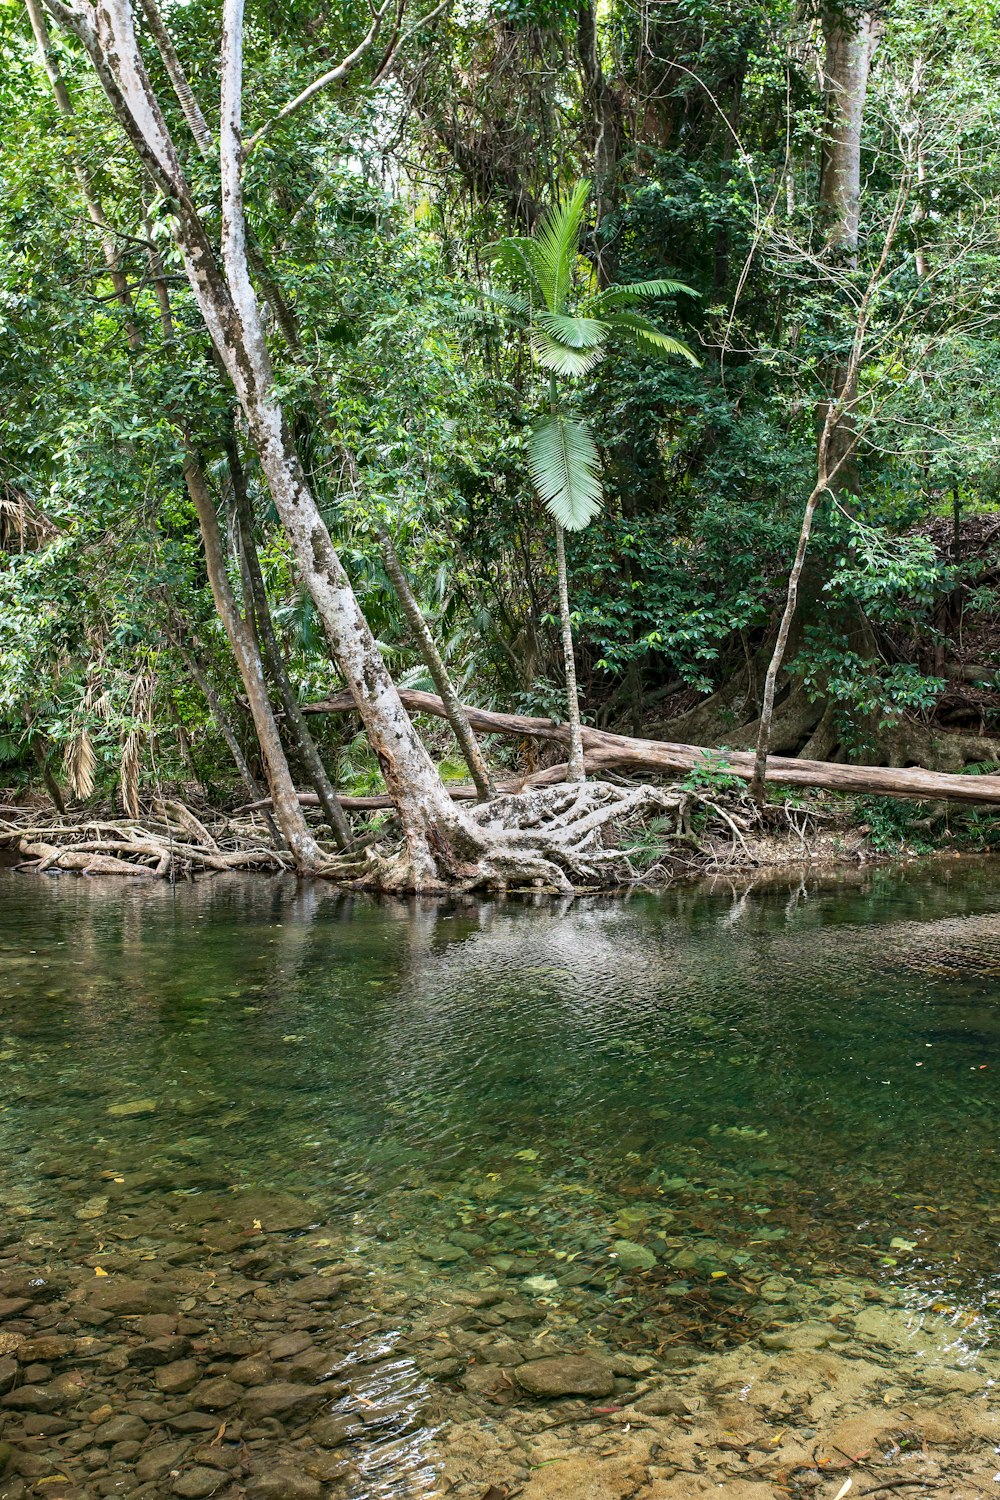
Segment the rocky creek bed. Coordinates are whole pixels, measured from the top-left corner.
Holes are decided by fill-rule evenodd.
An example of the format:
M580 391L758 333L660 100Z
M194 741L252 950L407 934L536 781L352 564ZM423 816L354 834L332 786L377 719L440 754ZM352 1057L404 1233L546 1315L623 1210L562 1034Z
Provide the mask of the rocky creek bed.
M648 1346L628 1332L628 1306L648 1296L649 1266L622 1271L619 1314L602 1299L469 1256L459 1267L439 1245L418 1292L344 1251L344 1231L316 1224L314 1206L284 1194L202 1194L172 1208L169 1240L158 1223L155 1258L137 1224L99 1214L101 1230L83 1218L76 1259L58 1254L47 1235L7 1228L0 1259L0 1500L78 1500L115 1495L264 1500L360 1500L381 1495L543 1500L665 1500L721 1492L731 1500L841 1493L926 1493L963 1500L994 1493L1000 1425L994 1394L1000 1357L964 1343L958 1308L914 1315L889 1292L855 1278L821 1275L796 1282L773 1274L747 1288L756 1297L728 1347L711 1350L676 1337L677 1316L664 1318L665 1339Z

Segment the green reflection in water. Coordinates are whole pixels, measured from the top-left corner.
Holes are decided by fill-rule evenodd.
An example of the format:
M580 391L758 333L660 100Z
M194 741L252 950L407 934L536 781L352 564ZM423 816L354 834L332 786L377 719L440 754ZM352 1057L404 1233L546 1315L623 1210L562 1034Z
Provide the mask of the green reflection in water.
M275 881L224 879L178 888L0 874L0 1063L0 1193L16 1219L73 1248L88 1232L87 1205L109 1193L99 1221L114 1234L155 1243L184 1195L238 1186L305 1196L370 1265L409 1290L495 1268L543 1298L575 1292L600 1307L609 1342L669 1343L679 1298L693 1287L707 1291L698 1321L686 1306L683 1328L710 1343L748 1334L763 1279L834 1272L901 1283L918 1300L987 1308L997 1275L997 1092L1000 1085L1000 905L993 866L937 864L822 883L692 887L621 903L384 905Z

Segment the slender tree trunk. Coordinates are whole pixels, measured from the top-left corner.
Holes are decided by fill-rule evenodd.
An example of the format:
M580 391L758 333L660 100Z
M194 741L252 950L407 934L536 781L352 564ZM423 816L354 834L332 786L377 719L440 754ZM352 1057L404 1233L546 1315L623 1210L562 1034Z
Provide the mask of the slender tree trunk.
M795 556L788 580L786 598L775 645L766 673L758 733L753 776L750 785L750 794L759 804L763 804L765 780L778 673L783 663L797 604L799 583L805 562L815 511L828 486L823 470L806 503Z
M830 8L823 16L825 50L823 72L825 115L820 182L820 201L824 214L828 250L851 265L857 265L861 186L861 136L871 63L879 37L879 27L871 11L852 16L842 8Z
M568 722L570 736L566 780L572 782L583 782L585 778L584 754L569 600L565 545L565 534L562 526L556 523L556 548L561 630L567 693Z
M923 241L923 227L928 217L926 194L927 175L922 122L917 112L913 142L915 156L918 199L912 217L912 222L915 242L914 259L917 278L922 281L927 277L929 266L927 254ZM914 61L910 93L914 110L918 111L920 97L923 91L925 60L918 56Z
M834 264L857 269L860 219L862 129L872 60L881 30L871 11L852 16L839 9L828 9L823 18L825 44L823 78L825 117L819 191L821 218L826 231L826 258ZM833 358L827 379L832 402L843 399L844 411L832 434L830 461L839 473L838 491L856 494L858 481L853 462L855 422L851 403L856 395L857 370L851 387L844 358Z
M232 648L246 694L265 765L275 814L299 871L314 872L323 862L323 855L305 820L283 748L267 690L261 657L248 625L241 617L226 569L225 549L213 501L202 470L193 452L189 450L183 470L189 495L196 509L203 540L206 565L214 602Z
M249 274L242 192L242 0L226 0L223 23L220 149L223 221L221 270L138 48L130 0L102 0L99 31L93 13L79 0L44 0L50 13L83 43L122 128L143 165L172 202L174 235L202 318L239 399L254 447L305 583L314 600L340 670L354 698L399 814L409 852L405 881L416 888L433 885L483 849L483 839L455 808L407 715L356 598L309 486L276 390L258 303Z
M163 62L185 119L201 154L207 158L212 154L212 140L211 133L197 100L181 65L172 41L160 15L156 0L140 0L142 10Z
M417 647L447 709L449 722L481 800L488 800L493 794L489 771L463 705L400 561L389 533L376 514L374 518L387 573L405 614ZM249 248L249 261L293 358L304 367L306 363L295 314L268 273L262 257L251 244ZM319 421L327 434L333 434L333 424L322 393L314 383L313 398ZM361 478L352 454L344 453L355 494L362 494Z
M854 269L858 263L861 182L861 135L871 62L880 32L872 13L866 12L855 18L846 17L844 11L830 9L824 13L825 52L823 77L826 111L819 196L827 227L827 254L830 260ZM805 507L776 642L766 674L750 791L759 804L764 800L766 771L778 674L783 664L816 509L824 494L835 489L853 490L857 484L852 464L857 443L855 413L862 342L875 281L871 281L854 326L849 357L834 360L829 377L830 390L817 447L817 480ZM879 271L896 232L900 200L882 251Z
M494 794L491 778L480 747L422 611L401 563L390 535L381 522L376 522L386 570L402 606L410 629L445 707L446 715L481 800L489 800Z
M50 756L37 737L33 736L31 741L32 751L37 764L41 772L44 783L55 808L60 816L65 816L65 806L62 794L51 768Z
M338 848L345 851L352 843L352 832L300 707L289 677L273 625L253 533L253 520L242 467L234 438L226 441L243 576L247 610L256 623L257 640L272 679L279 692L291 734Z
M615 88L609 83L600 58L597 11L591 0L578 0L576 43L583 84L585 105L593 166L594 195L593 200L596 223L600 224L614 206L617 195L619 162L625 148L627 131L622 100ZM612 280L610 267L602 265L600 273L606 285ZM597 246L597 261L601 262L601 249Z
M261 802L262 790L247 761L232 723L206 671L197 657L196 651L185 646L180 636L181 631L187 632L186 622L176 614L175 629L178 633L171 636L171 641L203 695L225 741L241 778L255 803ZM263 815L275 847L281 849L286 846L268 806L264 806Z

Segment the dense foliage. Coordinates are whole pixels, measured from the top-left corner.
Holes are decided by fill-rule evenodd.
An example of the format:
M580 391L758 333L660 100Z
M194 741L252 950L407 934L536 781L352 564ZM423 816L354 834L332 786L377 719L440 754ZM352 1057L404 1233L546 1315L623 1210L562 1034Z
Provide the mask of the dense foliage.
M556 571L543 503L531 481L533 425L548 396L518 317L482 317L482 289L504 279L482 248L524 234L586 174L595 184L583 226L584 284L660 284L642 315L692 346L700 363L662 358L647 338L599 363L579 357L560 368L578 431L593 435L603 480L603 510L566 542L583 717L706 743L747 744L805 500L815 482L817 433L844 352L861 336L855 453L819 509L776 724L775 749L960 765L994 760L1000 708L994 526L1000 470L993 412L997 387L998 39L993 18L971 2L894 5L881 15L863 116L860 234L856 264L829 255L822 186L824 33L856 26L860 9L816 12L778 0L684 0L669 7L497 0L447 9L422 28L404 20L399 49L299 109L248 155L245 178L255 271L286 409L328 525L395 678L432 685L385 567L379 532L388 530L460 692L472 701L564 715ZM50 46L74 113L59 108L21 3L0 0L0 751L7 783L53 772L70 796L113 787L126 807L143 791L185 778L222 790L234 781L219 714L258 767L252 724L208 581L197 519L183 480L186 446L198 452L221 519L234 593L247 604L233 497L234 459L245 472L268 603L296 695L305 702L337 688L337 675L228 383L218 370L171 237L173 206L141 176L79 47L50 21ZM255 5L246 18L246 137L355 45L370 23L367 8L341 0L333 7ZM219 15L200 0L162 13L213 134L217 128ZM316 730L336 781L363 789L379 784L375 760L338 720ZM219 168L188 139L186 166L205 219L218 233ZM160 59L144 33L153 78L174 107Z

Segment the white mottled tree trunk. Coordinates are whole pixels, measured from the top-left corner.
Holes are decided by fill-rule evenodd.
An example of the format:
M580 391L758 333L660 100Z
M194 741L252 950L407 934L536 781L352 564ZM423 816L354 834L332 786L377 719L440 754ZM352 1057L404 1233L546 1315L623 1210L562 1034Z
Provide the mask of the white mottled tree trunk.
M95 7L86 0L44 0L51 15L82 42L133 149L174 206L175 237L200 313L243 409L250 436L305 583L314 600L336 660L359 711L401 821L409 853L409 883L420 889L454 871L481 843L449 797L398 696L309 487L276 391L259 308L249 272L241 184L242 0L226 0L223 25L220 139L223 221L221 266L196 205L138 47L131 0L103 0Z
M830 9L824 13L824 43L823 87L826 118L823 137L820 186L820 199L827 216L827 240L830 250L857 265L861 184L861 136L872 59L879 37L879 24L871 12L849 15L842 9Z

